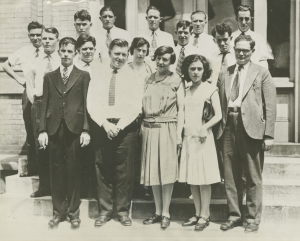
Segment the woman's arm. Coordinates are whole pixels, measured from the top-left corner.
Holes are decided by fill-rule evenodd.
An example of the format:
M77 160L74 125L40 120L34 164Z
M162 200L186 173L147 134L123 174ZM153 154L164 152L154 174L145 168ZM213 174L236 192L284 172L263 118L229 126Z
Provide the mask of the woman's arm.
M178 112L177 123L177 144L181 144L182 142L182 132L184 124L184 99L185 95L184 84L182 81L177 91L177 108Z

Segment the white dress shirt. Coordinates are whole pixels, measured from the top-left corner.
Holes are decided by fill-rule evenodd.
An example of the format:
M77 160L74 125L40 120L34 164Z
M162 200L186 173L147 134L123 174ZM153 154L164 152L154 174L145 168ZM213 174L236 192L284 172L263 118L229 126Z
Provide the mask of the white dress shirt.
M39 97L43 95L43 87L45 71L47 68L48 61L47 54L43 52L40 56L40 57L36 59L35 64L35 66L33 70L34 78L34 96L35 96ZM50 60L52 71L56 70L60 65L61 63L61 59L56 50L50 55Z
M272 51L266 40L261 34L248 30L249 31L245 32L245 35L250 35L251 37L255 42L255 50L251 57L251 61L263 67L268 68L267 58L268 59L274 59L274 57L272 53ZM242 33L240 30L238 30L232 33L232 46L234 46L234 42L237 37Z
M95 37L96 41L96 51L94 56L95 60L99 58L100 56L101 63L109 65L110 63L110 58L108 52L109 50L106 44L107 34L107 30L103 28L99 29L101 30L95 32L93 36ZM120 28L113 26L110 30L111 41L118 38L123 39L127 41L130 47L132 39L130 35L127 31Z
M78 69L89 72L89 73L91 77L91 65L93 61L92 61L89 63L87 63L83 61L79 58L76 58L74 62L74 64Z
M32 45L22 47L9 56L8 61L12 67L19 65L21 68L23 72L25 80L25 82L20 84L24 85L26 82L26 91L28 98L31 103L33 103L34 97L34 84L34 76L32 70L34 67L34 63L36 59L36 52L37 48L36 48ZM38 55L40 56L43 49L41 46L38 51Z
M230 98L229 96L229 102L228 106L231 107L241 107L242 98L244 85L246 78L246 77L248 70L250 61L248 63L244 65L242 69L240 70L239 85L240 83L239 90L239 94L237 98L233 103ZM230 88L231 90L232 88L233 82L238 71L238 65L236 65L233 76L231 81Z
M92 76L87 95L87 109L92 119L101 127L108 118L116 118L120 119L117 125L118 128L123 129L131 123L141 113L142 109L143 85L139 78L137 78L132 69L126 65L120 69L117 70L115 86L115 105L109 107L109 92L111 77L112 79L113 69L106 65L98 64L98 68L92 68Z
M198 38L198 44L194 47L197 47L200 51L206 58L210 59L212 54L218 50L218 49L213 39L213 36L209 35L205 33L201 33ZM195 34L192 34L189 41L189 45L193 46L193 45L195 38Z

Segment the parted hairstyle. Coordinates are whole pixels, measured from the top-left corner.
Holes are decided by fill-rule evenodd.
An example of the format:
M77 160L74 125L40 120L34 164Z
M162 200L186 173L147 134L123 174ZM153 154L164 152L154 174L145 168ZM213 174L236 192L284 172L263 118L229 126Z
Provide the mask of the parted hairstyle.
M77 39L75 47L77 51L77 49L78 49L87 42L92 42L92 43L94 47L96 46L96 42L95 38L88 34L84 34L80 35Z
M79 18L82 21L89 20L87 21L91 22L91 16L87 10L81 9L83 10L77 11L74 15L74 21Z
M114 46L125 47L129 48L128 47L129 45L127 41L123 39L117 39L119 38L115 39L112 41L111 42L109 46L109 50L111 51L112 50Z
M188 70L191 64L194 62L200 61L203 65L203 69L202 82L204 82L208 79L209 79L212 73L212 71L211 66L209 62L204 56L195 54L196 55L190 55L185 58L182 64L181 69L183 76L184 74L184 79L188 82L192 81L189 75Z
M27 28L28 30L28 32L33 29L42 29L45 27L43 25L36 21L33 21L29 23Z
M249 11L250 13L251 18L253 19L254 15L254 11L250 6L246 5L240 5L237 10L237 16L235 17L238 17L238 12L240 11L244 12Z
M62 45L66 45L70 44L74 45L74 49L75 51L76 40L70 37L66 37L62 38L59 42L59 48L60 50Z
M176 27L176 31L180 28L186 29L187 27L189 30L189 32L191 32L193 28L192 24L190 24L192 23L186 20L179 20L181 21L177 22Z
M192 21L192 16L196 14L203 14L205 16L205 20L207 20L207 16L205 12L201 10L197 10L193 12L192 13L190 17Z
M234 42L236 46L236 44L237 42L242 41L248 41L250 45L250 48L253 49L254 49L255 45L255 41L252 39L250 35L241 35L237 37Z
M222 24L218 24L212 29L211 33L214 38L216 37L216 33L220 34L218 35L223 35L227 32L230 37L232 33L232 29L231 28L228 24L224 23L220 23Z
M148 12L151 10L155 10L159 12L160 14L160 17L162 17L161 13L162 14L160 9L154 6L151 6L151 5L147 8L146 13L148 16Z
M44 32L55 34L57 39L59 38L59 33L57 29L53 27L47 27L49 28L45 28L42 30L42 34Z
M173 48L169 46L161 46L155 50L154 55L152 60L155 61L157 57L157 56L161 56L165 54L171 54L171 57L170 58L171 64L174 64L176 60L176 55Z
M106 11L111 11L112 12L114 16L116 16L115 11L110 7L112 6L107 5L109 6L104 6L100 11L100 16L102 16L102 14Z
M140 37L135 37L133 40L129 49L130 54L133 55L135 47L136 48L141 47L145 45L147 45L147 49L146 56L148 56L149 52L150 45L148 41L144 38Z

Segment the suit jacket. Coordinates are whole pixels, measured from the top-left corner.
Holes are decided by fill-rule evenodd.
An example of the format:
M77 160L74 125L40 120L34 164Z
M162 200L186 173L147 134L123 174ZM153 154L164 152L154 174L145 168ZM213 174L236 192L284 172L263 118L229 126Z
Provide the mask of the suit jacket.
M276 89L271 76L268 70L254 63L250 62L244 85L241 107L241 113L243 124L248 135L254 139L263 139L265 135L274 138L274 129L276 114ZM219 139L222 135L226 126L228 111L228 106L230 95L230 86L234 73L235 65L229 67L224 71L219 74L218 85L221 104L222 112L222 119L219 126L217 134L217 139Z
M68 129L75 134L80 134L84 130L89 132L89 126L87 118L86 100L88 87L90 79L90 76L88 72L80 70L75 66L74 67L70 74L65 93L63 90L63 84L60 71L60 67L56 70L45 75L43 89L43 95L41 115L40 132L46 131L50 135L55 134L60 124L63 115Z

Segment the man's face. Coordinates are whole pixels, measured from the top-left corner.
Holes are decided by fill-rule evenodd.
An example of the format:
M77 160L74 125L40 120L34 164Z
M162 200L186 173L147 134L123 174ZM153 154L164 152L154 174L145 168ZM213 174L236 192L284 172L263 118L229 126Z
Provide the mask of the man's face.
M225 32L225 34L221 35L216 32L216 35L214 39L215 42L218 46L221 53L227 53L231 47L230 44L231 46L231 41L232 37L230 36L229 36L228 32Z
M204 14L200 13L199 13L192 15L192 21L193 29L194 33L199 34L201 34L204 30L205 25L207 22L205 18L206 18Z
M28 36L30 40L34 47L39 48L42 44L42 40L41 42L42 36L41 38L42 30L43 29L39 28L37 29L31 29L28 34Z
M86 20L83 21L78 18L75 21L74 25L76 30L77 34L80 35L85 33L88 34L90 33L90 28L92 25L92 23L90 21Z
M249 62L253 52L255 51L253 50L251 50L250 43L247 41L241 41L237 42L234 49L235 49L235 54L237 63L240 65L244 65L248 63Z
M93 44L92 42L87 42L83 44L78 50L79 53L82 61L86 63L90 63L93 59L94 54L96 49Z
M135 48L133 52L133 57L136 62L143 62L146 56L147 52L147 46L145 43L145 45Z
M250 26L252 21L250 11L239 11L238 14L238 25L241 32L245 32L250 29Z
M189 29L189 27L185 28L184 27L180 27L180 29L179 27L175 33L177 34L178 39L178 43L182 46L184 46L188 44L189 43L189 39L191 35Z
M104 11L102 15L99 18L101 21L103 25L103 28L107 29L107 30L112 28L114 25L116 18L113 13L112 11Z
M66 44L68 45L62 45L58 52L60 57L61 57L61 63L64 67L68 67L73 64L73 59L75 55L75 45L71 44Z
M160 15L159 11L152 9L151 8L148 12L147 16L146 17L147 22L148 20L148 25L150 30L153 31L157 30L159 27L160 22L162 21L162 17Z
M123 47L117 46L115 45L112 50L109 51L109 55L111 59L111 66L114 68L119 69L123 67L126 64L128 56L128 47Z
M56 48L57 42L58 44L58 39L55 34L51 33L50 33L43 31L42 36L42 43L44 50L44 51L46 54L50 54L54 52Z

